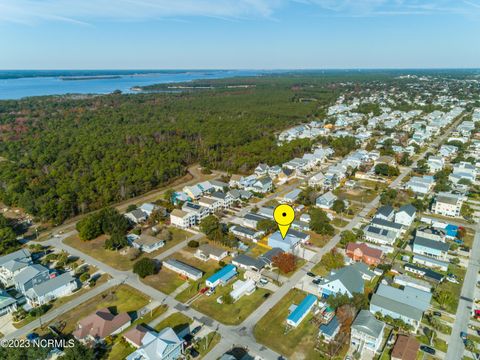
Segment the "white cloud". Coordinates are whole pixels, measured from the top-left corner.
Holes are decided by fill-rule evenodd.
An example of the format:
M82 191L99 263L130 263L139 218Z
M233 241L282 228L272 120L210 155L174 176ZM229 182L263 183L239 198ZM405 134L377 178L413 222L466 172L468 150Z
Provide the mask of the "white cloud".
M310 6L321 15L354 16L423 15L445 13L468 15L479 12L479 4L474 0L432 0L428 1L416 0L0 0L0 22L13 22L25 24L32 24L48 21L58 21L87 24L103 20L128 21L138 21L167 18L183 18L197 16L230 19L261 18L274 18L277 11L286 6Z

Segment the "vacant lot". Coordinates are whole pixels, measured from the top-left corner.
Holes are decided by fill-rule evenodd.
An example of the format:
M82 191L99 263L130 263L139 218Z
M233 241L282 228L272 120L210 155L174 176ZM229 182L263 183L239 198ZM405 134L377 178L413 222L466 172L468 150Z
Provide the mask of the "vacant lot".
M121 251L114 251L105 249L104 244L107 236L103 235L95 239L88 241L84 241L79 238L77 234L64 240L65 244L73 247L109 265L110 266L119 270L130 270L133 266L134 262L138 260L130 261L127 256L123 255ZM187 239L191 234L183 230L172 227L168 228L172 233L172 240L167 242L165 246L158 250L149 254L145 253L140 256L142 257L148 257L152 258L160 254L170 248Z
M177 312L172 314L155 326L155 331L159 331L167 327L170 327L177 333L181 332L191 324L193 323L193 319L187 316L182 313Z

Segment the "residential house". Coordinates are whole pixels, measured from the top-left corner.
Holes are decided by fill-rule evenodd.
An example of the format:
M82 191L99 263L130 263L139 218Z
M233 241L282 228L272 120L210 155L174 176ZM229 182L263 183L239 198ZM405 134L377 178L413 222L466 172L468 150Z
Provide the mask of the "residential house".
M192 280L196 281L202 278L204 272L190 265L180 261L173 259L168 259L162 262L162 266L181 275Z
M16 290L22 293L24 293L28 290L34 286L46 281L50 279L50 273L49 269L39 264L33 264L24 268L14 276L13 282Z
M293 306L292 310L287 318L287 324L293 327L297 327L305 318L310 312L314 306L317 302L317 297L309 293L302 301L299 305Z
M351 325L351 345L361 354L365 348L375 353L379 351L383 338L385 327L385 323L376 319L374 315L367 310L361 310Z
M461 210L463 204L464 198L463 196L446 192L441 192L435 197L435 201L432 209L434 213L445 216L456 217L460 216Z
M296 173L295 170L288 168L282 168L281 172L279 173L277 177L278 181L279 184L283 184L292 179L296 177Z
M265 264L262 260L254 258L244 254L239 254L232 259L232 264L246 270L251 270L256 272L260 272L265 266Z
M308 181L308 185L311 187L317 188L318 187L323 187L323 186L325 179L325 175L321 172L319 172L312 176Z
M212 288L216 287L219 285L224 285L234 277L237 275L237 270L235 266L231 264L228 264L211 276L206 280L206 285Z
M394 231L384 229L370 225L369 225L363 230L364 234L364 238L368 241L378 244L385 245L391 245L395 242L399 235L399 233Z
M363 293L364 289L364 281L362 275L358 270L351 266L347 266L339 269L332 270L329 275L322 280L319 285L319 291L324 299L331 295L344 294L352 298L354 293Z
M92 342L97 343L103 341L108 336L114 335L119 333L126 329L131 323L131 317L126 313L122 313L115 315L107 308L104 308L96 311L78 322L76 330L71 334L78 340L84 342Z
M196 225L197 221L197 217L195 213L183 211L184 210L174 209L170 214L170 223L173 225L183 229L186 229Z
M137 349L142 346L142 341L144 337L149 331L149 329L142 325L137 325L126 331L123 335L124 339L131 345Z
M245 227L238 225L234 225L229 228L229 231L238 236L241 237L245 238L250 239L255 242L257 242L257 240L261 238L261 236L265 233L262 231L258 231L254 229Z
M282 170L282 168L280 166L276 165L271 167L270 167L268 171L268 175L272 178L274 178L278 177Z
M416 360L420 348L420 344L418 340L412 335L408 335L410 336L399 334L397 337L396 341L391 353L391 360Z
M456 146L452 145L442 145L439 150L440 155L445 158L453 158L454 154L455 156L458 151L458 149Z
M298 197L302 191L301 189L296 188L284 195L282 199L284 203L285 202L291 204L296 202L298 198Z
M419 266L409 263L408 263L404 265L405 270L409 272L424 278L425 279L431 281L435 283L439 283L442 282L445 276L442 274L432 270L428 268L419 267Z
M396 212L395 217L395 223L404 225L407 228L411 226L415 218L416 214L416 209L413 205L409 204L400 207L398 211Z
M269 170L269 166L266 164L261 163L255 168L254 173L258 176L262 176L267 175Z
M319 336L321 336L325 342L330 342L333 340L340 330L340 324L336 315L326 324L324 324L320 325L319 330Z
M349 243L346 248L346 255L354 261L358 262L359 261L363 262L368 265L376 265L380 264L383 256L383 252L381 250L373 248L364 243Z
M172 328L168 327L159 332L151 331L147 331L145 335L142 338L140 347L132 353L126 357L126 360L174 360L183 358L184 346L184 341L178 337Z
M477 174L477 170L475 166L467 162L461 162L454 165L452 173L449 176L449 180L456 185L459 181L464 180L474 184Z
M230 291L230 295L234 301L236 301L245 295L250 295L256 290L256 286L255 281L251 279L246 279L248 280L238 280L233 284L232 288L233 288L231 292Z
M413 249L412 249L414 253L431 257L441 260L446 260L449 248L450 247L448 243L437 241L422 237L416 236L413 243Z
M255 229L257 228L259 222L263 220L269 219L271 218L264 215L256 213L248 213L243 217L242 222L245 227L247 227ZM273 215L273 210L272 212L272 217Z
M217 198L213 198L209 196L203 196L198 200L198 204L208 209L210 214L216 213L219 210L224 208L224 204L223 200Z
M135 238L136 239L132 241L132 246L144 252L149 253L150 253L159 249L165 246L165 241L154 236L149 235L145 233L142 233L141 235Z
M337 196L335 195L330 191L328 191L316 199L316 206L325 209L331 209L335 201L336 199L337 201Z
M132 222L132 223L137 224L144 222L148 219L148 214L142 210L137 208L137 209L134 210L126 213L125 216L126 218Z
M412 262L415 263L423 265L443 271L447 271L449 266L449 262L440 260L427 256L418 255L414 255Z
M14 285L14 276L20 272L23 269L31 264L31 255L29 251L25 249L22 249L0 257L0 281L6 289L7 288Z
M427 165L428 165L430 173L435 173L442 170L444 168L445 164L445 162L444 157L440 156L430 156L428 159Z
M424 312L429 308L432 295L430 292L426 292L413 287L407 286L402 289L392 287L384 284L380 284L377 289L377 290L372 296L370 304L370 311L374 314L379 312L384 316L388 315L395 319L400 319L413 327L415 331L418 329Z
M376 212L375 217L381 219L388 221L393 221L395 216L395 211L393 207L389 205L384 205L380 207L379 207Z
M309 234L294 230L290 228L285 238L282 238L281 233L278 231L275 232L268 237L268 246L272 248L279 248L286 252L295 253L297 247L300 243L308 241L310 238Z
M225 192L227 189L228 191L229 184L226 183L218 180L209 180L208 182L209 186L209 190L211 193L220 192Z
M284 253L284 251L282 249L278 248L272 248L272 249L268 251L262 255L260 255L258 259L264 262L266 266L272 268L274 265L274 258L279 255Z
M255 181L251 187L246 189L255 192L264 194L272 190L273 188L273 184L272 180L269 176L266 176L259 178Z
M378 228L387 230L395 232L399 234L403 233L404 231L402 224L378 218L373 218L370 224Z
M410 276L406 274L401 274L403 275L396 275L394 278L394 283L403 286L408 286L416 288L423 291L430 292L431 292L432 286L429 282L419 279Z
M194 256L199 259L203 261L213 260L217 261L221 261L222 260L226 257L228 256L228 251L222 248L214 246L210 244L204 244L200 245L196 252Z
M219 202L220 202L220 204L221 208L226 209L231 207L234 201L233 197L229 192L225 193L221 191L215 191L208 195L207 197L215 200ZM235 190L239 192L240 197L241 199L243 191L241 191Z
M421 195L426 195L431 192L435 184L435 180L434 180L433 176L429 176L425 175L423 177L415 176L409 179L409 180L404 186L405 190L406 189L412 190L415 193Z
M70 295L75 290L78 288L77 280L69 273L64 273L60 275L52 274L50 279L41 283L34 285L26 291L25 296L28 304L32 307L43 305L57 298Z
M195 215L195 220L196 224L198 224L206 217L210 215L210 209L204 206L191 202L185 202L182 206L182 211L190 213Z
M4 290L0 288L0 316L11 313L17 310L17 301Z

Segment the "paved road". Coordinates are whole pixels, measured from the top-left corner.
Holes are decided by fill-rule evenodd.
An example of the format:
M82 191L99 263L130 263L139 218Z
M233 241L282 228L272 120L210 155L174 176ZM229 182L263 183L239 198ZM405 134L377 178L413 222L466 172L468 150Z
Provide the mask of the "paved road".
M459 359L465 350L463 342L460 337L460 331L467 331L467 327L470 319L474 297L475 289L477 281L477 275L480 270L480 224L477 224L476 233L471 251L469 263L464 280L458 307L446 357L446 360L455 360Z

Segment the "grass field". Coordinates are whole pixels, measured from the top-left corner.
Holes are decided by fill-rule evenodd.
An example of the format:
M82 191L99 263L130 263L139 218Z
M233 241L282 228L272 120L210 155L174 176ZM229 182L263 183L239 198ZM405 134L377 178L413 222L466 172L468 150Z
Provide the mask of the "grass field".
M149 301L149 297L141 292L127 285L119 285L118 287L110 289L96 296L76 307L54 320L54 322L63 321L66 325L62 332L65 334L71 333L75 328L78 321L99 309L107 307L111 309L114 308L116 312L133 312L147 305Z
M177 333L181 332L191 324L193 323L193 319L187 316L182 313L177 312L172 314L155 326L155 331L159 331L167 327L170 327Z
M108 250L103 247L107 236L103 235L95 239L88 241L84 241L79 238L77 234L64 240L64 243L77 249L101 261L118 270L130 270L133 266L134 262L139 260L131 261L124 255L117 251ZM142 254L141 257L148 257L152 258L158 255L188 238L192 234L174 227L170 227L169 229L172 233L172 240L167 242L165 246L158 250L148 254L146 253Z
M202 338L194 347L199 353L200 354L200 358L202 358L209 352L220 342L221 336L218 332L211 332Z
M216 301L218 297L227 295L232 289L232 284L228 284L225 286L218 286L214 295L208 297L204 295L199 298L192 303L190 306L209 316L224 324L231 325L235 325L241 323L246 318L270 295L270 291L265 289L259 288L251 295L245 295L233 304L220 304Z
M166 294L170 294L174 291L186 281L180 277L180 275L175 272L165 268L162 268L157 274L151 275L140 280L150 286Z
M314 350L318 330L317 326L313 325L309 322L311 315L307 316L298 327L290 330L286 334L286 320L289 314L288 309L293 304L299 304L306 295L306 293L294 288L264 316L256 325L254 329L254 335L257 341L267 346L287 358L303 359L307 360L320 358L319 353Z

